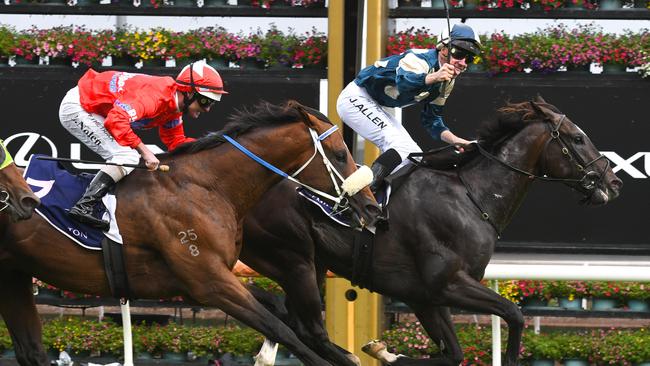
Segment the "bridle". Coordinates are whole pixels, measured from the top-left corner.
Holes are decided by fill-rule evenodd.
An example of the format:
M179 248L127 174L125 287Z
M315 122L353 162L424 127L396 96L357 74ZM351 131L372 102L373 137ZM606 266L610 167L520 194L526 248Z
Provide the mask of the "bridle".
M611 164L605 156L601 154L593 160L586 162L574 148L564 140L559 131L567 116L563 114L556 126L549 118L548 120L550 128L550 137L546 142L542 154L544 158L542 161L542 174L540 175L518 168L498 158L483 148L478 142L474 142L480 154L506 167L510 170L526 176L532 179L538 179L543 181L560 182L570 184L579 184L585 191L593 193L598 183L602 183L605 173ZM560 144L562 153L565 158L574 163L577 170L583 173L582 177L578 179L566 178L559 178L551 177L544 173L546 170L546 151L552 141L556 141ZM606 163L605 167L599 172L587 169L601 159L605 159Z
M562 114L557 125L551 119L544 119L549 122L550 132L550 136L546 142L542 151L543 160L542 161L541 175L530 172L514 166L507 162L500 159L486 150L477 141L473 142L480 154L485 157L500 164L510 170L519 174L524 175L531 179L537 179L549 182L560 182L568 184L577 184L587 193L585 199L586 200L593 195L598 184L602 182L606 172L610 166L609 160L602 154L590 161L585 161L575 149L563 139L560 133L560 129L567 116ZM546 170L546 151L552 141L556 141L560 144L562 155L575 165L576 169L584 174L581 178L577 179L551 177L544 173ZM457 173L460 180L465 187L469 198L473 203L481 212L482 218L490 223L497 233L498 237L500 238L501 231L494 221L492 220L487 212L472 193L462 176L459 169ZM599 172L587 169L601 159L605 159L606 163L605 167Z
M327 157L321 142L338 130L338 126L334 125L326 131L319 135L313 128L308 128L311 136L314 147L314 152L310 158L299 168L293 174L288 174L262 159L230 137L226 135L222 135L226 140L249 157L273 172L303 187L317 195L332 201L335 203L331 214L334 215L342 213L350 208L350 204L347 197L348 193L342 189L341 184L345 179L342 175L334 166ZM327 170L336 192L338 196L333 196L310 186L299 181L296 177L299 174L313 161L317 154L321 155L323 163Z

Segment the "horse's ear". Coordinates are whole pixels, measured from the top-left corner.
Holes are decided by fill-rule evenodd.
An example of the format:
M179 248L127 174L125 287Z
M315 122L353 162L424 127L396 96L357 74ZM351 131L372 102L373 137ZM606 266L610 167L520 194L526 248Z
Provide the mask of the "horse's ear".
M539 106L538 102L534 101L529 102L533 110L539 115L546 116L546 113L543 108Z
M300 114L302 118L309 127L314 127L314 121L312 120L310 115L306 110L303 105L298 102L294 100L291 100L287 102L287 107L293 108L297 110Z
M540 94L537 94L533 100L535 102L544 104L548 104L542 97Z

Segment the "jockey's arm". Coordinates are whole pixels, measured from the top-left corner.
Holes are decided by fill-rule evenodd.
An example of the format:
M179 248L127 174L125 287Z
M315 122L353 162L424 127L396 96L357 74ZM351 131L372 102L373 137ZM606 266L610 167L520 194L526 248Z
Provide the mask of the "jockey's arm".
M184 143L193 141L196 139L185 136L182 117L179 117L160 126L159 129L159 136L161 140L167 147L169 151L173 150L178 146Z
M397 88L400 93L403 93L415 90L416 91L425 89L426 85L425 81L429 67L427 61L412 53L408 53L399 61L399 65L396 70L395 82Z
M468 140L459 137L449 130L449 129L445 124L442 117L443 106L436 105L428 102L423 109L421 117L422 125L434 139L441 140L449 144L454 145L460 150L462 151L462 147L470 143Z
M138 120L143 114L136 104L128 104L116 102L105 118L104 126L120 145L124 146L128 146L135 149L142 141L135 133L131 127L131 122Z

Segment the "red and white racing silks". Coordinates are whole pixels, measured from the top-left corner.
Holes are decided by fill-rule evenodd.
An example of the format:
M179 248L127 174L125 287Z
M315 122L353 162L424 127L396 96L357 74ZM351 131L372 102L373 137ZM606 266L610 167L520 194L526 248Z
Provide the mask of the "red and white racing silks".
M134 130L158 127L161 140L171 151L180 144L195 140L185 136L183 127L182 114L179 110L176 94L177 86L174 78L116 71L108 71L99 73L90 68L78 82L81 105L85 110L105 117L104 126L120 145L135 148L142 140L135 134Z

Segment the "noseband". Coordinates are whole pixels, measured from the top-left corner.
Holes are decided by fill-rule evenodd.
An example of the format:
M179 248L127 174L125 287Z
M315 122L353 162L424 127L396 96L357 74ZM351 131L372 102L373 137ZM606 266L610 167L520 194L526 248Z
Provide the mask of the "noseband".
M566 116L562 115L558 124L555 126L549 121L551 125L551 138L545 143L544 152L545 152L551 141L557 141L561 146L561 152L569 161L574 163L578 171L583 173L583 177L577 180L569 179L551 179L554 180L559 180L568 183L575 182L588 192L594 193L593 192L597 186L597 183L602 183L605 173L611 164L602 153L597 157L589 162L585 162L575 149L562 138L559 131L563 122L566 118ZM605 167L601 172L597 172L594 170L587 171L587 169L601 159L605 159L606 163ZM544 154L544 158L542 161L542 172L546 171L546 154ZM543 177L548 177L545 173Z

